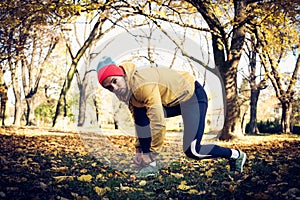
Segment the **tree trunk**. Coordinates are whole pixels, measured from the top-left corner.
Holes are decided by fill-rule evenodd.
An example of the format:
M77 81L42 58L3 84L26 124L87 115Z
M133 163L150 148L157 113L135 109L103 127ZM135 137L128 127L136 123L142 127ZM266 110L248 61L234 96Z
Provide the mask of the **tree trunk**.
M202 1L190 0L186 0L194 5L201 14L204 19L212 31L212 43L216 68L219 69L221 76L221 81L224 86L225 90L225 97L226 101L224 106L225 114L225 119L224 126L222 131L218 137L223 140L228 140L232 138L237 136L242 135L241 127L239 101L238 103L237 82L236 78L237 76L237 70L243 48L244 41L245 37L245 25L243 21L246 17L247 13L247 0L235 0L234 3L234 26L232 30L232 37L226 34L226 30L219 21L211 10L210 5ZM227 61L225 61L225 53L227 56ZM227 38L230 38L232 42L228 42L231 41Z
M7 101L8 99L7 90L8 92L8 88L5 83L3 79L3 74L4 73L0 72L1 73L1 77L0 94L1 101L0 114L1 122L2 120L1 125L4 126L5 124L6 108Z
M292 109L292 105L289 101L285 101L281 103L282 105L282 110L281 125L281 129L283 133L290 133L291 131L290 123L291 124L290 118Z
M255 88L251 88L250 106L250 115L249 130L249 134L254 135L258 135L259 133L259 131L257 125L257 104L260 92L260 89Z
M33 97L31 98L26 98L26 103L27 107L26 114L26 126L30 126L35 125L34 120L35 115L34 114L34 109L35 109L33 105L34 100Z
M97 125L100 125L99 118L99 116L100 112L98 108L98 104L96 96L94 96L93 99L93 104L95 109L96 121Z
M21 99L17 96L19 95L15 95L16 98L15 103L15 109L14 116L14 120L13 124L17 126L20 126L21 124L21 118L22 110Z
M241 127L240 114L240 107L238 99L237 76L237 72L238 66L243 48L245 38L245 34L246 30L245 25L241 24L245 18L247 13L246 14L246 9L247 5L246 1L234 1L235 15L235 22L240 25L234 27L232 37L230 49L227 55L227 60L220 70L223 77L224 84L226 93L226 101L227 99L226 107L224 127L219 138L223 140L228 140L238 136L242 135Z
M84 125L85 121L86 105L86 88L85 86L81 86L80 93L79 108L78 125L78 126L82 127Z
M11 74L11 78L13 91L15 99L15 104L14 119L13 124L17 126L20 126L21 124L21 116L22 110L21 95L19 82L19 78L16 74L16 69L18 65L17 62L13 63L14 62L9 61L9 63Z
M245 117L247 112L246 111L242 114L241 123L241 128L243 135L244 133L244 129L245 131L244 127Z
M118 123L117 121L114 121L114 128L117 130L119 128Z
M229 66L225 73L225 70L223 79L225 87L226 95L226 103L225 107L226 107L224 126L220 136L218 137L222 140L229 140L241 134L242 134L241 128L240 115L240 109L238 99L237 84L236 79L237 65L236 61L235 63L229 64Z

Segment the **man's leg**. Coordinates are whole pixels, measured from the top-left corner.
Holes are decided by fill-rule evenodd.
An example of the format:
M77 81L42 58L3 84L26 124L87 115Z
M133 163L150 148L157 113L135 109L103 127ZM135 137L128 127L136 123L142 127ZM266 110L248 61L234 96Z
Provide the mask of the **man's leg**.
M201 141L203 136L205 126L205 122L207 107L207 97L205 92L201 85L197 82L195 82L195 92L192 98L188 101L181 104L181 109L184 125L184 138L183 145L184 151L187 156L197 160L207 158L218 158L216 157L230 158L232 153L231 149L222 147L212 144L205 144L201 145Z

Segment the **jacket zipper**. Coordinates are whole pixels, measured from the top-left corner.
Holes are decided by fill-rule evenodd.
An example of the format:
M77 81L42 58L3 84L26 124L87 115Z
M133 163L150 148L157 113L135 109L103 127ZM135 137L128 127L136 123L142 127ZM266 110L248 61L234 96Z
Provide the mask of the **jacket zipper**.
M186 92L185 90L184 93L180 95L180 96L176 98L172 101L167 104L167 106L169 106L178 101L188 94L187 90Z

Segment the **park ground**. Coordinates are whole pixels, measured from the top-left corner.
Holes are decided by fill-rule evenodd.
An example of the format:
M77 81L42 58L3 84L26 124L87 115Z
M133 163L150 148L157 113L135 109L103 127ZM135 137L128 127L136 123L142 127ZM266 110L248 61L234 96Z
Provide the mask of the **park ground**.
M177 159L168 159L168 164L161 167L158 177L143 179L137 179L132 171L128 169L133 165L124 154L124 159L120 161L113 158L117 153L111 151L110 146L115 145L124 152L133 150L133 138L126 136L119 137L115 135L107 136L105 144L103 139L97 137L91 133L86 141L81 133L37 128L26 128L6 127L0 129L0 167L1 171L0 178L0 199L60 199L64 200L73 199L201 199L300 199L300 157L299 153L300 141L300 135L275 134L271 135L248 136L228 142L214 141L219 145L240 149L247 153L248 157L243 174L228 174L228 164L226 159L218 159L195 161L187 158L181 153L181 149L172 147L172 151L177 152ZM128 165L129 168L120 168L121 165ZM116 165L111 165L113 160L117 161Z

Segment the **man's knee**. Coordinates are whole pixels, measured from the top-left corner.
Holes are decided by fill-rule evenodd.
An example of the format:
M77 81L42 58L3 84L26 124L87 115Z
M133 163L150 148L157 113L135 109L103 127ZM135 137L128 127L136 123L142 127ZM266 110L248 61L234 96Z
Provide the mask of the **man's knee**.
M184 153L185 153L187 157L197 160L203 159L211 157L210 153L211 149L205 148L208 146L202 146L199 141L195 139L196 140L192 141L190 145L185 149Z
M198 157L192 152L191 147L190 145L184 152L187 157L190 158L197 160L199 160L199 157Z

